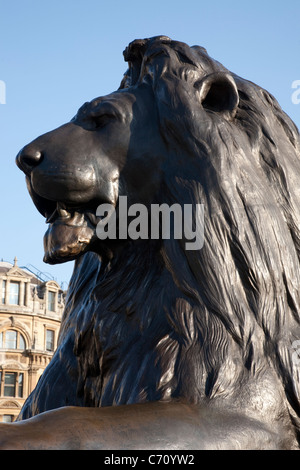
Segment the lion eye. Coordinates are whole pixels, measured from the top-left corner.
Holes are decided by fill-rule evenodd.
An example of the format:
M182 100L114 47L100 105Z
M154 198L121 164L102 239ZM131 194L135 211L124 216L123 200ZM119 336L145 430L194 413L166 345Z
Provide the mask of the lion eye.
M100 115L96 115L92 117L93 123L94 123L94 127L98 129L99 128L105 127L114 117L112 114L102 114Z

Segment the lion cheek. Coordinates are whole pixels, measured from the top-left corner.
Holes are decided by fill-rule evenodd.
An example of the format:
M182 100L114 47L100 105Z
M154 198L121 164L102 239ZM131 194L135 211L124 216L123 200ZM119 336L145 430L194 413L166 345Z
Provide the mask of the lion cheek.
M87 251L88 248L95 236L95 228L90 225L85 221L82 225L74 226L56 222L50 225L44 237L44 262L51 264L57 264L72 260Z

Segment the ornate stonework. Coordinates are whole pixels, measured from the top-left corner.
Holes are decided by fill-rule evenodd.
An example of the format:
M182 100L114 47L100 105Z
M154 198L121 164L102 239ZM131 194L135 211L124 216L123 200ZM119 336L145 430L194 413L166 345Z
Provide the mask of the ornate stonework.
M0 286L1 290L0 309L0 421L13 421L17 416L25 400L34 388L40 376L50 361L57 344L57 340L64 303L64 293L58 283L52 280L45 282L25 268L19 268L16 257L14 263L0 262Z

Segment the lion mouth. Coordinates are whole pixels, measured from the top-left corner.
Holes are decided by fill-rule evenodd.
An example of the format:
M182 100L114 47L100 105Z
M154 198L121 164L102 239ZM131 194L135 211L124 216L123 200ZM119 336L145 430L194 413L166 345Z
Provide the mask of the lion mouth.
M78 256L88 251L96 238L96 231L97 219L95 213L95 208L81 208L72 204L59 201L55 201L42 197L33 190L29 180L27 180L29 193L35 205L40 213L45 217L48 227L44 237L44 262L51 264L57 264L76 259Z
M83 217L87 217L90 222L92 226L96 226L98 221L95 214L95 210L91 209L84 209L84 211L79 208L72 207L68 207L65 203L61 202L57 202L54 211L49 215L45 215L47 224L64 224L69 226L74 227L82 226L83 221Z
M92 211L83 211L67 208L65 204L59 202L50 216L45 219L48 227L44 237L44 262L51 264L60 263L76 259L80 255L87 251L95 236L95 217Z

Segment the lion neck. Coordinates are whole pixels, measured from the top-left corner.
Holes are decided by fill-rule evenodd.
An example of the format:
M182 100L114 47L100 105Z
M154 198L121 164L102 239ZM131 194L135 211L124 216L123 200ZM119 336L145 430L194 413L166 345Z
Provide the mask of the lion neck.
M219 317L209 310L201 298L201 287L194 282L192 270L183 264L189 264L184 254L180 254L180 247L161 247L160 251L150 245L145 250L145 245L141 243L122 251L107 267L99 270L96 282L90 289L90 295L85 297L85 308L80 307L81 313L75 340L75 347L80 369L79 389L84 396L84 404L88 406L101 406L178 398L184 398L195 403L224 394L229 395L234 393L236 384L250 371L245 366L246 359L241 357L243 352L230 330ZM249 355L256 355L249 345ZM170 257L170 249L178 255Z

